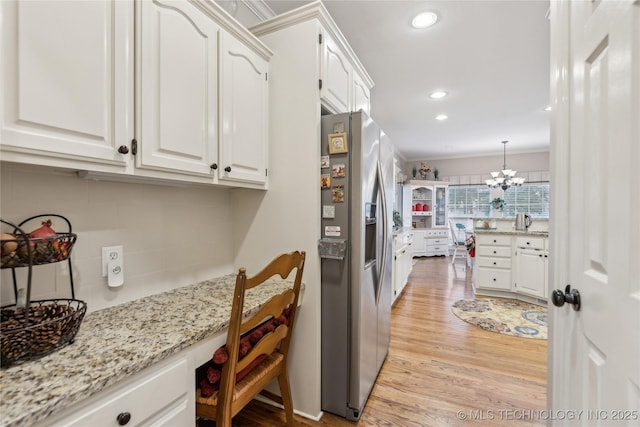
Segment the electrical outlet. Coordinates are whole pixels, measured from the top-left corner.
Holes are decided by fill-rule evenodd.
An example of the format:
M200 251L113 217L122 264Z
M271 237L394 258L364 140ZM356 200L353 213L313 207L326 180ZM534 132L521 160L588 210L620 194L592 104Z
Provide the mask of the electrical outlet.
M107 266L110 262L118 264L121 268L123 264L123 245L118 245L120 246L104 247L102 249L102 276L107 278L108 272Z

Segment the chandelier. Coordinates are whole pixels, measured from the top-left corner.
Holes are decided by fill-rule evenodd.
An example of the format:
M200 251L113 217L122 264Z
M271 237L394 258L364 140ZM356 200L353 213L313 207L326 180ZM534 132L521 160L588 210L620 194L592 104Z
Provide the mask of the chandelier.
M517 171L513 170L507 168L506 163L506 145L509 141L502 141L504 152L503 170L499 172L491 172L491 179L485 180L488 187L495 188L500 187L505 190L512 186L521 186L526 179L522 177L515 177Z

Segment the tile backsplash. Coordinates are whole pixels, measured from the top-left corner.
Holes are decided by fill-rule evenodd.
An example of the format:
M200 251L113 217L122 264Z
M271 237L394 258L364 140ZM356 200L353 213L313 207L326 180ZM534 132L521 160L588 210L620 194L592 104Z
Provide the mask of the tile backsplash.
M89 312L217 276L232 273L235 250L232 237L233 221L231 190L217 187L194 186L178 187L131 183L118 183L78 179L74 172L2 163L0 167L0 218L15 224L34 215L52 213L68 218L78 238L72 253L72 264L76 298L86 301ZM34 268L31 300L70 297L68 264L63 262ZM106 277L102 277L102 246L123 245L125 281L121 288L108 288ZM14 304L13 282L10 268L0 271L0 301L2 305ZM26 268L17 269L18 288L26 286Z

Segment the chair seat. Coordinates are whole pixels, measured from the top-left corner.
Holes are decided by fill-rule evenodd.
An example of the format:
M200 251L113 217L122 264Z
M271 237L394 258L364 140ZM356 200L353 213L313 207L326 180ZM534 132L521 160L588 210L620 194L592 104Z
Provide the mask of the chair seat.
M266 356L262 362L256 366L240 381L235 384L232 400L235 402L239 396L243 396L254 388L256 394L269 382L279 374L278 365L283 365L284 357L281 353L275 352ZM218 390L211 396L206 398L201 396L199 387L196 390L196 401L197 413L203 416L215 419L218 396Z

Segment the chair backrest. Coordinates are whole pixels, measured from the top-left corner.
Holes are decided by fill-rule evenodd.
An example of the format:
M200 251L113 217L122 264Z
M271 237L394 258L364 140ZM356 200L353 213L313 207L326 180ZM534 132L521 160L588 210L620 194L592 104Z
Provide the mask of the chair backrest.
M268 355L274 352L279 352L286 358L289 349L301 284L305 260L305 252L296 251L288 254L283 254L273 260L261 271L252 277L247 277L245 268L240 268L236 280L230 322L226 344L229 357L223 367L218 396L218 406L231 405L237 374L242 371L263 355ZM293 270L296 270L292 288L274 296L255 313L243 319L245 292L261 285L269 286L269 279L277 275L284 279L288 278ZM265 325L268 321L275 327L268 330L242 358L238 360L243 339L248 341L247 332L253 329L258 330L257 326Z
M457 231L452 220L449 220L449 225L451 233L451 237L453 242L455 246L459 246L461 243L461 242L457 234Z

